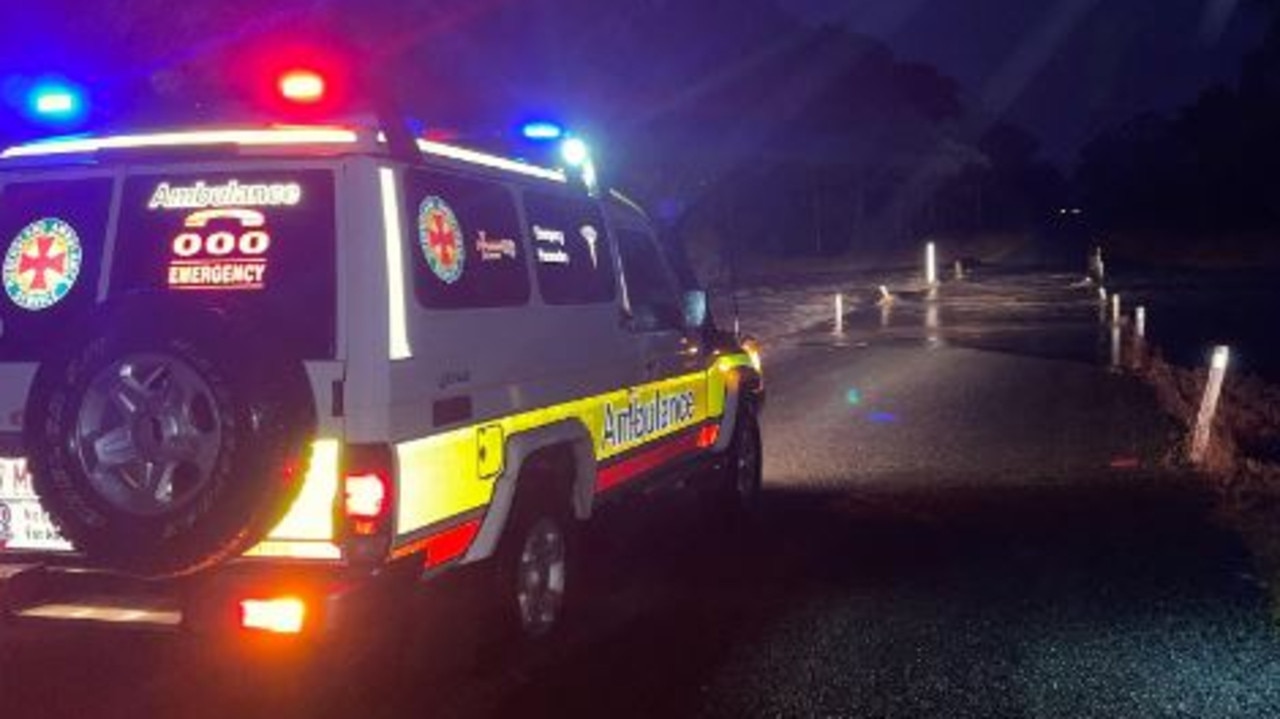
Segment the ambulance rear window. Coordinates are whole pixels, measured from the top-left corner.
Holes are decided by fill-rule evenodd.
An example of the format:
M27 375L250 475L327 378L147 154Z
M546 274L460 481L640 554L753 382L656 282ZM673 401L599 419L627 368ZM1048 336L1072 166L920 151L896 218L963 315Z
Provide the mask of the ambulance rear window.
M233 173L185 173L134 175L125 181L113 268L112 292L153 291L196 294L216 305L224 305L280 339L292 353L307 360L333 357L336 297L334 180L332 171L283 169Z

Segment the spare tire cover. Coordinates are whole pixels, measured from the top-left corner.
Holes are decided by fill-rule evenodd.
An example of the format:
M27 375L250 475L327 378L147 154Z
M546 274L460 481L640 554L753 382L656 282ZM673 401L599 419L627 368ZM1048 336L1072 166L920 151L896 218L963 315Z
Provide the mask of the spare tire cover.
M282 517L301 485L307 439L314 433L314 412L302 362L281 357L266 340L211 312L177 312L145 309L99 317L92 328L38 370L26 410L25 439L35 490L65 537L97 566L154 578L190 573L239 554L259 540Z

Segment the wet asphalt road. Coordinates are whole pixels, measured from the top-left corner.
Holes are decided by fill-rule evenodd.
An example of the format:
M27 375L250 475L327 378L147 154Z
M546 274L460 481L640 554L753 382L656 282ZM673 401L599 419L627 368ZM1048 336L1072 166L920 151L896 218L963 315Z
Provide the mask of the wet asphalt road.
M472 611L476 586L456 577L420 607L428 635L412 660L375 666L335 663L309 673L284 673L271 666L208 667L190 647L144 637L80 639L6 645L0 664L0 716L83 716L495 716L935 716L1280 717L1280 642L1240 541L1213 521L1211 497L1199 481L1160 468L1175 433L1134 380L1091 363L1097 331L1088 308L1045 302L1046 322L1035 322L1024 303L980 312L988 295L1026 297L1051 287L993 285L945 297L939 320L928 324L923 302L904 301L883 330L874 314L841 339L817 330L780 341L769 376L770 398L764 421L767 495L759 525L746 534L709 522L687 495L658 496L638 508L611 513L588 534L587 584L573 630L553 649L532 653L492 641Z

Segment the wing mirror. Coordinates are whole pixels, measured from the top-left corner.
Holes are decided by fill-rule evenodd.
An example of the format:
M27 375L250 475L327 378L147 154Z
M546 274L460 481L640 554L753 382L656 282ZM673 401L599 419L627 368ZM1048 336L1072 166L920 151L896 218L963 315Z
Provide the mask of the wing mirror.
M706 326L708 319L708 299L706 291L701 289L686 290L682 296L682 308L683 322L686 329L693 330L701 330Z

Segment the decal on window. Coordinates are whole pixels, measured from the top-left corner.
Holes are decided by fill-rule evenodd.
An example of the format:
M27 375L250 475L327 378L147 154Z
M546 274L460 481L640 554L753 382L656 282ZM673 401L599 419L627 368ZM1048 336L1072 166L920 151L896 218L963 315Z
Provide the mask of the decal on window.
M10 243L3 265L3 276L6 292L14 303L25 310L36 311L48 308L58 303L71 291L77 279L82 262L82 247L78 235L68 223L56 218L43 218L24 227Z
M167 269L168 286L172 289L196 289L259 290L265 288L268 263L266 254L272 244L265 217L260 211L240 208L198 210L184 220L184 230L171 241L171 258Z
M597 243L599 238L599 234L595 227L591 225L584 225L580 230L580 234L587 243L591 262L593 269L598 269Z
M533 229L538 262L545 264L566 265L572 260L566 249L566 240L565 233L561 230L534 225Z
M433 273L444 283L453 285L462 275L465 263L465 249L463 232L454 212L442 198L433 195L425 198L419 206L418 225L420 246L426 260Z
M192 209L248 207L296 206L301 203L303 192L299 183L282 183L242 184L236 180L231 180L224 184L207 185L203 180L188 186L174 186L162 181L151 194L147 209Z
M477 253L482 261L496 261L504 259L515 259L517 255L517 244L515 240L506 238L490 238L485 230L480 230L475 245Z

